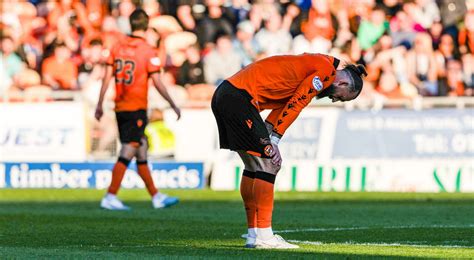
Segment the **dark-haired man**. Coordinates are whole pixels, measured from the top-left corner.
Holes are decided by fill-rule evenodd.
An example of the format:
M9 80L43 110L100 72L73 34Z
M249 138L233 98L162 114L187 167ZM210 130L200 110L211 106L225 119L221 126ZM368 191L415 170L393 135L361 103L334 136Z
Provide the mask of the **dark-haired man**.
M212 109L218 124L220 147L238 152L245 166L240 189L247 216L248 232L246 247L271 248L299 248L272 232L273 192L275 178L281 167L282 160L278 147L278 143L290 125L295 121L302 109L308 105L314 97L320 98L329 97L333 102L354 100L360 93L363 85L362 76L367 74L362 65L347 65L341 70L337 70L340 61L332 56L305 53L300 55L290 55L274 56L252 63L219 85L212 99ZM272 110L264 122L260 116L259 112L267 109Z
M135 157L138 173L143 180L149 193L152 197L152 204L154 208L163 208L176 204L179 200L158 192L155 186L148 166L147 157L148 144L144 132L147 122L148 78L151 78L157 90L170 105L177 115L179 120L180 110L175 104L161 81L159 73L162 63L155 50L144 39L148 24L148 16L142 9L136 9L130 16L130 22L133 33L113 48L107 62L108 67L103 82L95 114L96 119L100 120L103 114L103 99L112 76L115 78L116 93L115 104L116 116L119 130L120 140L122 145L118 160L113 168L112 179L108 192L101 202L101 207L110 210L129 210L116 196L126 170L131 160Z

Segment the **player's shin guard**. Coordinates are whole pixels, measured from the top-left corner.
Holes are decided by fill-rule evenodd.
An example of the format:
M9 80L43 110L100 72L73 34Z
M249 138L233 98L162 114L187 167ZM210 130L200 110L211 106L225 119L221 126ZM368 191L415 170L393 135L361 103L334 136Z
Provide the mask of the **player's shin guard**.
M254 188L255 172L247 171L249 170L244 170L241 182L240 189L241 196L244 202L244 206L246 211L247 218L248 228L257 228L257 211L255 198L254 193Z
M122 157L119 157L112 171L112 180L108 190L108 193L116 195L118 191L125 173L130 162L131 161L127 159Z
M158 192L155 186L151 175L150 170L148 166L148 162L146 160L144 161L137 161L137 169L138 173L144 182L149 193L152 197Z
M257 228L267 228L271 227L272 221L272 216L274 196L274 184L276 175L264 172L257 171L255 176L254 191L257 208Z

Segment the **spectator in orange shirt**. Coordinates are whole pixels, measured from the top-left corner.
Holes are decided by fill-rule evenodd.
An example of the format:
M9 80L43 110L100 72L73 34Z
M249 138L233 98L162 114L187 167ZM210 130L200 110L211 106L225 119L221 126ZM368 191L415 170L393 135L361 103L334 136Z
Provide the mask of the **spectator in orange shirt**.
M42 75L44 84L51 86L54 90L74 90L78 89L77 79L78 73L78 69L75 63L70 60L71 56L71 52L64 43L58 43L55 47L54 51L54 55L44 60L42 67Z

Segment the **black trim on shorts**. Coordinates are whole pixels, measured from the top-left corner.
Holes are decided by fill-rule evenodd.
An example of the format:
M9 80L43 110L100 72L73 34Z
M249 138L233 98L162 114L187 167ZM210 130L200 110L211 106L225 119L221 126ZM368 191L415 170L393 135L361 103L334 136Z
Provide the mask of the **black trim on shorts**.
M245 170L243 172L243 176L245 176L249 178L254 179L256 174L256 173L251 171Z
M117 161L122 163L128 167L129 163L130 165L130 160L126 158L122 157L119 157Z
M275 183L276 175L265 172L259 171L257 171L255 177L257 179L259 179L273 184Z

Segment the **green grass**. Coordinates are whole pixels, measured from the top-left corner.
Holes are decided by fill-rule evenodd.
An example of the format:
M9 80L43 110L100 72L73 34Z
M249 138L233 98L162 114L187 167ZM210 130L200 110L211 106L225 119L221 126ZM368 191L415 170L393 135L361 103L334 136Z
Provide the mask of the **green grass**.
M190 191L166 191L170 194L179 196L182 202L176 207L163 210L153 210L146 192L142 190L122 190L119 196L134 209L129 212L112 212L99 209L98 205L104 191L90 190L0 190L0 258L147 258L166 257L211 258L362 258L401 257L454 258L474 258L474 194L348 193L277 193L274 216L274 230L289 232L281 234L285 239L316 242L321 244L298 244L302 247L297 250L275 251L244 249L240 235L246 232L244 212L238 192Z

